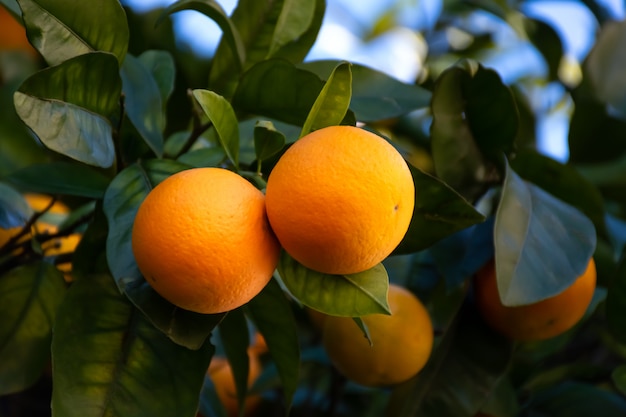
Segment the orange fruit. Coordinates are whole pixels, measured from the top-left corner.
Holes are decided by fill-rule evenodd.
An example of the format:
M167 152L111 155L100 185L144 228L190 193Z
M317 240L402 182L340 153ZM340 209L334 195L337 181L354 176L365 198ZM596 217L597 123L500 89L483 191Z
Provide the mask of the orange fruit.
M434 339L432 323L428 312L419 299L407 290L399 286L391 284L389 288L388 299L392 315L377 314L364 316L362 319L369 331L372 347L352 318L332 316L327 316L324 325L322 340L329 357L337 369L349 379L362 385L374 387L391 385L403 382L414 376L423 368L431 354Z
M37 53L29 42L27 38L25 29L4 7L0 6L0 50L22 50L34 55Z
M239 408L237 400L237 393L233 374L231 366L226 357L216 356L212 359L207 373L214 385L217 394L229 417L234 417L239 415ZM249 352L248 388L251 388L254 383L259 376L262 370L260 361L255 353ZM244 416L251 415L262 399L259 395L250 395L246 399Z
M310 269L329 274L350 274L367 270L385 259L401 241L407 230L413 213L415 188L407 163L391 144L375 134L353 126L331 126L313 132L299 139L283 154L269 175L266 191L266 204L269 221L281 244L288 254Z
M264 337L259 331L255 332L252 345L250 346L250 350L256 354L257 355L262 355L268 352L268 348L267 343Z
M167 178L152 190L139 207L132 232L132 249L138 266L148 283L163 297L181 308L207 314L226 312L245 304L262 290L272 277L279 258L280 246L269 226L266 215L264 194L236 173L220 168L196 168L180 172Z
M510 307L502 305L498 291L495 268L495 261L491 261L481 268L476 275L474 289L477 306L486 322L497 331L514 340L523 341L535 341L548 339L564 333L578 323L585 313L592 299L596 284L596 270L593 258L591 258L585 271L572 285L558 295L529 305Z

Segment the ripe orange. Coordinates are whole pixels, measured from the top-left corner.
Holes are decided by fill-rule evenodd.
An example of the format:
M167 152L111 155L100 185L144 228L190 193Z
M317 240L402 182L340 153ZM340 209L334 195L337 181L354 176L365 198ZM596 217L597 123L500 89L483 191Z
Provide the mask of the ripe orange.
M234 417L239 415L239 408L237 400L237 392L231 366L226 358L221 356L216 356L212 358L207 373L214 385L217 394L229 417ZM251 388L254 383L259 376L262 370L260 361L255 352L248 352L249 359L248 388ZM250 415L257 407L261 400L260 395L249 395L246 399L244 416Z
M498 291L496 278L495 265L493 260L481 268L476 276L474 288L477 306L487 323L499 332L514 340L523 341L531 341L544 340L561 334L573 327L583 316L592 299L596 283L596 272L594 260L591 258L585 271L571 286L561 293L555 296L530 305L511 307L504 306L501 302Z
M132 248L139 268L149 284L162 296L174 304L185 309L206 314L226 312L245 304L262 290L271 278L278 261L280 247L268 224L265 209L264 194L236 173L220 168L196 168L180 172L164 180L151 191L139 207L132 232Z
M271 172L267 182L266 203L269 221L283 248L295 259L310 269L329 274L351 274L370 269L388 256L404 237L413 214L415 189L410 171L402 156L384 139L363 129L349 126L331 126L313 132L296 141L281 157Z
M433 344L433 328L429 313L417 297L404 288L392 284L389 288L388 299L392 315L375 314L361 317L368 328L373 345L371 346L361 331L351 318L332 316L326 316L322 339L325 348L332 362L338 370L348 378L362 385L374 387L392 385L406 381L418 373L424 366L430 356Z

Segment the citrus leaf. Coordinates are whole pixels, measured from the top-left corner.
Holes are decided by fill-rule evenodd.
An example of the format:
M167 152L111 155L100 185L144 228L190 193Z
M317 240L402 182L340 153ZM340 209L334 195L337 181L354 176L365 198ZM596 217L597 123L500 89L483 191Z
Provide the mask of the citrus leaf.
M524 20L524 27L529 37L529 39L542 55L546 62L548 67L548 79L552 81L559 81L559 69L563 53L563 45L557 32L548 24L543 21L526 17Z
M118 108L118 102L121 92L121 82L116 58L107 53L91 53L73 58L57 66L45 69L28 78L14 95L15 108L19 116L48 148L85 163L101 167L111 167L115 157L111 124L106 118Z
M622 257L619 266L608 288L606 303L606 310L607 326L613 337L622 343L626 343L626 323L623 318L626 313L626 263Z
M531 400L525 405L525 409L534 415L544 415L554 417L583 417L591 415L602 409L602 417L617 417L626 415L626 400L618 394L595 386L579 382L567 381L544 390L534 393Z
M0 395L22 391L36 382L50 358L50 343L57 310L65 294L65 284L62 274L50 263L36 262L25 266L18 267L0 277L0 313L3 318L0 322L0 357L12 359L0 361Z
M33 210L32 209L21 194L9 185L0 182L0 229L7 229L24 226L33 214Z
M626 365L622 364L617 367L613 370L611 374L611 378L614 384L619 391L622 395L626 395Z
M352 79L352 94L350 106L359 121L370 122L397 117L415 110L428 107L431 97L431 93L422 87L416 85L403 83L388 75L364 65L351 63ZM335 60L308 61L297 67L311 71L318 75L322 80L326 80L339 62Z
M118 0L103 0L95 4L88 2L75 2L71 0L18 0L27 31L29 40L43 56L49 65L56 65L76 56L95 51L112 52L119 63L123 61L127 51L129 38L129 31L125 12Z
M164 107L173 91L176 78L176 69L174 59L170 52L161 50L147 50L137 57L148 71L149 71L155 81L161 96L161 102Z
M409 164L416 191L415 198L414 211L408 231L394 253L398 254L415 252L429 247L440 240L458 231L485 220L485 217L481 214L459 194L442 181Z
M131 240L133 224L138 208L149 192L160 182L175 173L191 167L171 160L149 160L139 164L131 165L116 176L109 186L104 196L103 209L108 221L109 229L106 245L106 254L109 268L119 288L149 319L153 324L173 341L191 349L198 349L205 341L211 331L223 317L223 315L203 315L178 308L164 299L153 290L140 273L133 255Z
M306 29L301 35L292 39L274 52L269 54L273 57L285 59L295 64L303 61L316 41L326 12L326 0L315 0L315 8L310 23ZM308 4L304 8L308 8Z
M235 387L238 405L238 409L243 409L248 389L249 359L248 355L249 337L248 325L245 317L241 309L236 309L227 313L221 322L218 327L220 336L226 356L231 367L235 383Z
M303 125L300 137L304 136L312 131L320 129L328 126L339 125L342 121L347 113L350 102L352 91L351 93L352 78L350 64L345 61L336 66L331 73L315 101Z
M262 120L257 122L254 128L254 145L256 156L259 161L265 160L277 154L284 147L286 140L284 135L274 127L273 123L269 121L264 121Z
M226 152L220 147L215 146L215 147L200 148L186 153L177 158L177 161L195 167L217 167L226 160Z
M385 267L381 264L361 273L346 275L330 275L311 270L303 266L283 251L278 266L280 277L289 291L298 301L307 306L326 314L347 317L358 317L370 314L391 314L387 299L387 294L389 282Z
M192 93L213 125L218 135L218 138L226 154L236 168L238 168L239 148L239 134L237 117L230 103L223 97L213 91L196 89Z
M59 161L47 163L34 164L16 171L5 177L5 180L19 188L34 192L54 194L70 195L98 199L102 198L109 183L109 179L101 173L85 165L66 162Z
M494 234L497 283L502 303L507 306L531 304L556 295L568 288L585 270L596 246L596 233L592 222L580 211L556 198L533 184L525 182L507 164L505 180L499 205L497 210Z
M52 405L54 415L66 417L93 417L107 415L126 417L194 415L198 402L198 397L214 348L208 342L197 350L191 350L173 343L154 327L117 289L111 276L103 274L90 276L73 284L57 316L52 343L52 352L54 359Z
M315 12L316 2L309 0L283 0L283 4L278 19L274 28L274 32L269 46L268 57L274 56L279 49L291 42L298 39L305 33L312 23Z
M293 64L281 59L271 59L256 64L243 74L235 92L232 102L234 107L239 110L254 114L265 116L291 124L301 126L305 121L310 110L322 89L324 84L316 75L308 71L296 68Z
M353 317L353 320L362 332L364 337L366 338L370 346L374 346L370 336L369 330L367 326L363 320L359 317Z
M264 289L246 305L247 310L256 327L266 340L269 352L278 370L281 380L285 406L288 415L298 383L300 363L300 353L296 321L290 304L277 281L273 278Z
M121 68L121 76L125 101L125 110L128 117L143 139L157 157L162 157L164 142L162 132L165 126L165 117L163 111L164 107L161 98L159 87L151 73L138 58L128 54Z
M223 33L223 41L229 46L231 51L234 51L237 58L234 62L239 72L242 69L246 54L244 45L238 30L219 3L212 0L179 0L171 5L162 12L157 21L157 25L169 14L175 13L184 10L195 10L203 14L211 19L219 26Z

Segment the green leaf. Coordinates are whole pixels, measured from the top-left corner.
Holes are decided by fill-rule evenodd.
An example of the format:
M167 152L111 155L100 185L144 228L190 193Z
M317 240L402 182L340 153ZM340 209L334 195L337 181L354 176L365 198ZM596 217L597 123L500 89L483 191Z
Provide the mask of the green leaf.
M272 57L285 59L295 64L303 61L316 41L326 12L326 0L315 0L315 7L311 22L306 29L300 36L294 38L288 43L284 45L273 53L269 53ZM306 4L304 9L308 9L308 4Z
M534 394L525 408L533 415L556 417L584 417L595 414L600 409L603 417L618 417L626 415L626 400L619 395L602 388L579 382L565 382Z
M228 312L222 321L219 325L220 340L222 341L228 362L230 363L234 379L239 409L243 409L248 389L249 359L248 355L249 337L247 322L242 310L237 309Z
M296 321L289 301L286 297L277 281L273 278L264 289L246 305L252 320L259 331L265 338L269 352L276 365L282 382L281 387L285 403L286 415L288 415L294 395L298 386L298 382L300 363L300 353Z
M7 229L24 226L33 214L33 210L32 209L21 194L9 185L0 182L0 229Z
M529 18L524 18L524 27L532 43L542 55L546 62L548 67L548 79L554 81L559 80L559 70L563 53L563 46L557 32L548 24L540 20Z
M50 358L50 343L57 310L65 294L65 285L62 274L52 265L44 262L35 262L14 269L0 277L0 313L2 317L0 324L0 356L8 360L0 361L0 395L22 391L36 382Z
M348 110L351 98L352 79L351 70L351 64L344 62L335 67L329 77L314 103L303 125L300 137L304 136L312 131L320 129L328 126L339 125L344 118Z
M73 58L57 66L45 69L28 78L14 95L15 108L19 116L48 148L82 162L101 167L110 167L114 161L115 153L112 138L112 126L106 118L118 108L118 102L121 92L121 83L116 59L112 55L105 53L91 53Z
M279 49L291 42L298 39L305 33L312 23L316 5L315 1L307 0L283 0L282 8L274 29L273 37L269 46L268 57L274 56Z
M608 288L606 303L606 310L607 326L613 337L622 343L626 343L626 323L624 319L626 312L626 263L622 257L619 267Z
M485 217L454 190L440 180L416 168L409 164L416 190L414 210L409 228L404 238L394 252L398 254L416 252L429 247L443 238L472 225L484 221Z
M161 50L147 50L137 57L146 69L150 72L157 85L161 98L162 105L165 106L174 89L176 77L176 69L174 59L170 52Z
M431 99L431 93L422 87L416 85L403 83L384 73L360 64L351 63L352 77L352 94L350 106L359 121L370 122L392 118L404 115L414 110L428 107ZM337 66L339 62L334 60L321 60L319 61L312 61L299 65L300 68L314 72L323 80L327 79L333 68Z
M246 53L244 45L238 30L219 3L213 0L179 0L171 5L162 12L157 21L157 25L169 14L175 13L184 10L195 10L203 14L211 19L219 26L223 33L222 43L226 43L230 49L231 54L234 50L236 58L233 63L240 72L246 59Z
M219 141L226 154L236 168L238 168L239 162L239 134L237 117L230 103L223 97L212 91L198 89L193 91L194 96L213 125L217 133Z
M474 416L485 402L489 394L507 371L511 360L513 351L511 342L490 330L476 315L475 311L461 311L457 325L452 330L448 331L422 371L415 377L394 389L385 416L406 417L418 415L422 417L443 417Z
M121 76L123 84L123 90L125 97L125 111L133 125L147 144L157 157L162 157L164 142L162 132L165 126L164 107L161 98L161 93L158 85L148 68L143 65L142 61L128 53L121 69Z
M75 163L63 162L59 161L41 164L34 164L14 172L4 178L8 182L22 189L34 192L53 194L71 195L75 196L99 199L103 197L105 191L109 183L109 179L101 173L87 166Z
M389 280L384 266L380 264L366 271L360 273L347 275L330 275L311 270L303 266L283 251L278 266L278 271L283 282L289 291L298 301L307 306L326 314L347 317L358 317L370 314L391 314L387 299L387 295Z
M276 129L271 121L266 121L262 120L257 122L254 128L254 144L256 156L259 162L267 159L275 155L282 150L286 141L285 135Z
M537 185L549 193L567 203L572 205L580 210L593 221L596 230L606 235L606 227L604 219L604 203L601 193L572 166L560 163L531 149L523 149L516 153L515 157L511 162L511 167L520 177Z
M614 384L619 391L622 395L626 395L626 365L621 364L613 370L611 374L611 378Z
M150 324L117 289L113 280L108 274L90 276L73 284L58 314L52 343L54 384L52 398L53 415L68 417L93 417L107 415L123 417L194 415L198 404L198 397L214 348L208 343L198 350L190 350L173 343Z
M480 64L469 60L463 61L443 72L436 81L431 104L433 119L431 127L432 151L437 176L470 201L481 195L488 186L501 181L500 168L502 153L510 153L513 149L518 127L518 118L516 105L512 93L501 80L497 72L483 68Z
M595 97L602 102L607 104L618 114L621 119L626 119L626 80L623 76L623 69L626 64L626 53L622 47L626 39L626 22L611 21L604 25L594 45L585 62L585 74L589 77Z
M43 56L50 65L56 65L76 56L95 51L112 52L116 57L118 62L122 63L127 52L129 37L129 31L125 12L118 0L102 0L95 4L91 2L76 2L69 0L18 0L30 41Z
M197 149L186 153L180 156L176 161L195 167L217 167L226 160L226 152L220 147L210 147Z
M531 304L556 295L568 288L585 270L596 246L596 233L592 222L581 212L551 195L533 184L524 182L508 165L500 202L497 210L494 234L497 283L502 303L507 306L513 306Z
M160 330L175 342L191 349L197 349L203 344L213 328L222 319L224 315L204 315L180 309L164 299L154 291L141 275L133 256L131 240L133 224L138 208L149 192L159 183L171 175L190 167L171 160L149 160L139 164L131 165L120 173L111 183L105 194L103 207L109 226L109 232L107 238L107 259L110 270L119 288L150 320Z
M291 124L301 126L306 119L310 110L325 84L314 74L305 70L297 69L293 64L281 59L272 59L258 63L243 74L232 101L234 107L239 110L268 117Z

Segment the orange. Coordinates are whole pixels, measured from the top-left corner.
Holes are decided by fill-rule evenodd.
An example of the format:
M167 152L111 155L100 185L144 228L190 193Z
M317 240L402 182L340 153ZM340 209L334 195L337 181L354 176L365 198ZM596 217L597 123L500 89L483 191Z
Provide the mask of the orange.
M229 417L234 417L239 415L239 408L237 400L237 393L233 374L231 366L226 358L221 356L215 356L212 359L207 373L214 385L217 394ZM248 351L249 358L248 389L252 386L261 373L262 369L260 361L255 353ZM251 415L262 399L259 395L251 395L246 398L244 416Z
M267 343L263 335L259 332L255 332L252 344L249 349L257 355L262 355L268 352L268 348Z
M493 260L481 268L477 274L474 287L476 303L486 322L496 330L514 340L523 341L535 341L548 339L561 334L573 327L583 316L592 299L596 283L596 271L594 261L591 257L585 272L566 290L555 296L530 305L507 307L502 304L499 296L496 279L495 264Z
M296 141L281 157L269 175L266 191L266 202L269 221L281 244L289 255L310 269L329 274L351 274L370 269L388 256L404 237L413 214L415 189L407 163L391 144L374 133L352 126L331 126L313 132Z
M362 385L374 387L391 385L403 382L414 376L423 368L431 354L433 343L433 328L429 313L417 297L404 288L392 284L389 288L388 299L392 314L388 315L377 314L361 317L368 329L373 346L371 346L352 318L332 316L327 316L325 320L322 340L329 357L337 369L349 379Z
M0 50L22 50L34 55L37 53L29 42L27 38L25 29L4 7L0 6Z
M132 249L138 266L148 283L163 297L181 308L207 314L226 312L245 304L262 290L272 277L279 258L280 246L269 226L266 215L264 194L236 173L220 168L196 168L180 172L167 178L150 192L138 209L132 232Z

